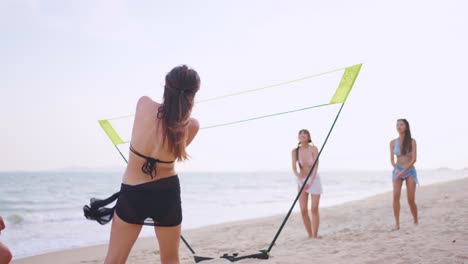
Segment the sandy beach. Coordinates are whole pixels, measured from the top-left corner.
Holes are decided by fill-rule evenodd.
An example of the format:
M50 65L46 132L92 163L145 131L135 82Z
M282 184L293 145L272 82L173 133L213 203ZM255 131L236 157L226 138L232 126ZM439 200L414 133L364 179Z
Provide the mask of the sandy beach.
M424 186L417 189L417 201L421 223L417 226L413 226L406 200L406 195L402 194L401 231L391 231L394 223L391 202L391 193L382 194L362 200L322 209L321 216L320 239L316 240L307 239L299 214L293 214L273 249L269 260L243 260L238 263L398 263L468 263L468 177L460 180ZM273 217L229 223L201 228L184 232L185 237L200 256L218 257L225 253L251 254L268 246L281 222L283 215ZM94 263L103 263L107 245L100 245L74 249L34 256L13 261L14 264L59 263L63 264ZM156 238L143 238L138 240L132 251L127 263L159 263ZM181 245L181 263L194 263L192 256L185 246ZM229 263L229 261L222 259L215 259L204 263Z

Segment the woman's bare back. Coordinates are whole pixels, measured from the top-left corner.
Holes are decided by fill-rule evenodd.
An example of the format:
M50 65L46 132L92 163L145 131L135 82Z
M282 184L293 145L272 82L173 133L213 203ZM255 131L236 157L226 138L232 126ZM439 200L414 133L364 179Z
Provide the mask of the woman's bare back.
M168 145L164 143L165 134L162 120L157 116L158 110L161 105L147 96L143 96L139 100L137 104L135 117L132 131L131 142L132 147L138 152L148 157L168 162L175 161L175 155L168 150ZM128 165L123 178L123 183L131 185L139 184L176 175L175 166L175 162L171 163L157 163L156 170L156 177L152 178L141 169L146 160L130 151L129 156ZM191 118L187 131L186 141L188 145L195 136L199 127L197 119Z

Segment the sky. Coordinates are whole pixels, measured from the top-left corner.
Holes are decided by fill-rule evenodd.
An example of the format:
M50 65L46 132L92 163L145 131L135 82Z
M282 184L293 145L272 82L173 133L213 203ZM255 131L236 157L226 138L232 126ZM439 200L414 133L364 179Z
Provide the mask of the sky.
M406 117L410 122L413 136L418 143L418 168L428 169L441 167L468 168L468 124L463 116L467 111L466 63L468 59L467 2L462 0L434 1L352 1L342 0L320 1L123 1L42 1L0 0L0 89L1 93L0 116L2 147L0 154L0 171L30 170L54 170L66 168L108 168L122 166L122 161L98 125L98 119L132 113L139 97L145 94L159 101L162 96L165 74L176 65L187 64L196 69L201 76L202 86L197 98L204 98L281 82L337 68L364 63L359 77L322 156L320 168L335 170L389 170L389 141L397 136L395 129L396 118ZM323 110L311 111L299 116L202 132L189 150L192 160L182 165L184 170L219 171L286 170L290 168L290 152L296 143L296 132L302 128L309 128L319 147L337 109ZM238 113L244 104L231 102L218 108L212 106L206 114L199 117L202 125L206 117L222 121L224 116ZM265 98L279 106L294 104L281 96L269 94ZM315 90L297 97L311 96L311 101L325 95L325 90ZM264 109L262 97L257 97L258 104L244 106L254 111Z

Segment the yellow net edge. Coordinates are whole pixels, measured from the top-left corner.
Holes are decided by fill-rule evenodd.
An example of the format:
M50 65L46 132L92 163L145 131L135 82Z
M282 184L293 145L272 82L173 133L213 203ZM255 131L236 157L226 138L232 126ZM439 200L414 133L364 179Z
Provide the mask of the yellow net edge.
M107 135L114 145L117 145L126 143L119 135L115 130L107 119L103 119L105 120L98 120L98 122Z
M359 73L361 68L362 64L357 64L346 68L343 74L339 84L332 98L329 103L330 105L333 104L341 104L345 102L350 92Z

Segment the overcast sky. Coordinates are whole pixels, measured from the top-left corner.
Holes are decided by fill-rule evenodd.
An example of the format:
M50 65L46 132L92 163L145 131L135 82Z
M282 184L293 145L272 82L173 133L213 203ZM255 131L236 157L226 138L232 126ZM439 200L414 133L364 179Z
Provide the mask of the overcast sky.
M122 161L95 120L133 112L138 98L144 94L160 101L165 74L175 65L187 64L195 68L201 76L202 84L198 99L262 86L364 62L358 79L323 155L321 167L327 169L389 169L388 141L396 137L395 120L405 116L410 122L413 134L418 144L418 168L437 168L443 166L458 168L468 167L468 123L466 117L468 42L468 5L466 1L366 1L360 0L294 1L37 1L0 0L0 85L2 102L0 108L2 150L0 154L0 170L45 170L69 167L105 168L121 165ZM337 109L330 110L310 111L301 116L275 119L271 121L202 132L190 150L193 160L183 165L183 170L277 170L290 168L290 151L296 143L296 131L308 127L320 146ZM236 114L243 103L233 104L210 108L210 113L221 121L225 115ZM331 91L313 90L311 102ZM289 105L290 101L278 96L274 100L285 99L280 105ZM262 98L258 98L260 110Z

